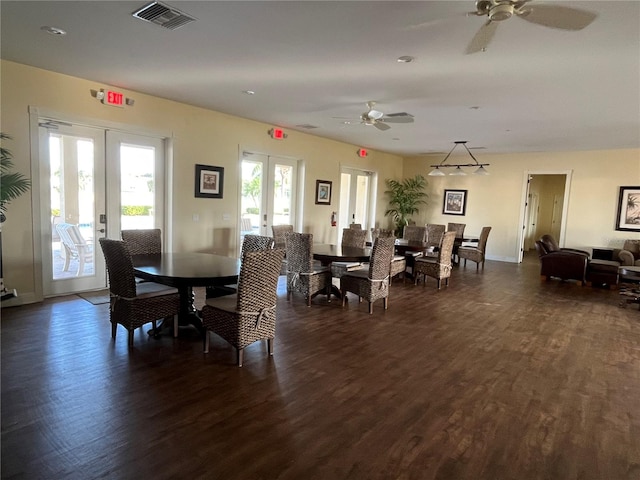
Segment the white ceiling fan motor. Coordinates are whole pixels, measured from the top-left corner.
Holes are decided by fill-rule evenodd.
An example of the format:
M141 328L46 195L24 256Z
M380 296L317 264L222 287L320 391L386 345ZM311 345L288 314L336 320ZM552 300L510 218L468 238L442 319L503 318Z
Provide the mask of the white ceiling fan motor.
M514 6L511 4L499 4L490 8L489 13L489 17L491 21L503 21L508 19L512 17L514 12Z

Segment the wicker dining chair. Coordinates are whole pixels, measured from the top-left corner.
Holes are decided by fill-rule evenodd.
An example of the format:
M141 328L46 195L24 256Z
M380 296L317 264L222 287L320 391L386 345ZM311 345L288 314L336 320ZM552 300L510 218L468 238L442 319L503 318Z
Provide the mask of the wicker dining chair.
M210 332L219 335L236 349L237 366L242 367L244 348L257 341L266 339L268 344L268 354L273 355L273 343L275 336L277 289L279 273L284 253L283 249L263 249L255 251L247 251L242 258L237 295L208 299L201 310L202 322L205 329L205 340L204 353L208 353L210 348Z
M109 282L110 298L110 319L112 326L112 338L116 339L117 324L124 326L128 332L128 345L133 346L134 330L151 321L155 332L157 327L156 323L157 319L173 319L175 337L178 332L178 324L177 317L180 306L180 297L177 289L153 282L135 283L134 268L129 251L124 241L100 238L99 242L105 258Z
M426 230L427 230L425 226L408 225L403 228L403 239L410 241L415 241L424 242L426 238Z
M313 235L294 232L291 232L285 235L286 243L287 271L287 300L290 300L292 292L297 292L305 295L307 305L311 307L311 299L313 295L324 290L327 296L327 300L330 301L331 290L332 282L331 271L329 267L319 266L313 261L312 244L313 246Z
M456 236L455 232L445 232L441 241L436 257L426 256L416 257L413 269L414 283L416 285L421 274L423 278L423 286L425 285L427 276L437 279L437 288L440 289L441 285L441 280L445 279L445 285L449 286L449 279L451 275L452 265L452 252L454 243Z
M401 274L402 276L403 284L405 281L405 273L407 265L406 256L404 255L396 255L394 251L390 265L390 274L389 283L391 284L394 277ZM395 243L395 238L393 230L373 228L371 230L372 238L372 242L375 243L375 239L379 237L384 238L393 238Z
M272 237L250 234L243 237L240 259L244 258L245 253L272 249L274 245L274 240ZM238 286L237 284L229 284L231 285L217 286L207 286L205 290L205 295L207 299L236 294Z
M458 255L461 261L463 258L465 267L467 259L476 262L476 270L478 270L481 262L483 270L484 268L486 246L491 227L487 226L482 228L477 246L460 246L458 250Z
M458 251L459 247L464 237L464 233L466 224L462 223L447 223L447 231L452 231L456 233L456 238L452 252L452 260L459 264Z
M446 230L446 226L442 224L426 224L426 238L427 246L429 247L433 246L434 247L439 246L439 245Z
M241 251L241 259L244 258L244 254L248 252L252 252L270 249L274 248L274 238L266 236L249 234L245 236L243 240Z
M347 291L356 294L359 298L360 303L365 298L369 303L369 314L373 314L373 305L376 300L383 299L384 310L388 309L389 281L390 272L389 267L393 255L395 244L394 236L385 238L379 237L374 241L369 268L349 272L340 278L340 289L342 293L342 306L345 307Z
M293 225L272 225L272 230L274 241L274 248L282 249L286 249L285 238L287 233L293 232Z
M341 245L344 247L348 247L365 248L366 242L367 231L360 229L344 228L342 234L342 238ZM339 278L347 272L362 268L362 263L356 262L332 262L331 267L331 272L333 277Z
M127 247L131 255L146 254L157 254L162 253L162 235L160 229L130 229L130 230L121 230L121 236Z

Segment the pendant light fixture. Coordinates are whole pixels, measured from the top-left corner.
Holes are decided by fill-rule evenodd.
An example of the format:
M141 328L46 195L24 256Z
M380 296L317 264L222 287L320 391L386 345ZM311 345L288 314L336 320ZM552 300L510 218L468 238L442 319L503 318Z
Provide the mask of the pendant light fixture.
M472 173L475 175L489 175L489 172L483 167L491 165L487 163L479 163L466 145L467 141L455 141L453 147L442 161L437 165L431 165L432 171L427 175L432 176L443 176L447 175L440 169L449 168L455 169L448 175L457 175L462 176L467 174L462 167L474 167L478 168ZM455 149L458 145L462 145L466 150L470 157L473 159L474 163L458 164L451 164L445 163Z

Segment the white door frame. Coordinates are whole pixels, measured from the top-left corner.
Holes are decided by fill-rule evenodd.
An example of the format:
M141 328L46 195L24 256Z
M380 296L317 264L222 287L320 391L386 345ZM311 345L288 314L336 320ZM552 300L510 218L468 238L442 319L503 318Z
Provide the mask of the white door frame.
M566 228L570 194L570 189L572 178L573 170L530 170L524 171L519 222L519 229L517 247L518 250L516 254L517 262L521 263L523 259L524 241L525 240L529 190L530 182L530 177L536 175L565 175L565 185L560 234L559 238L557 239L560 246L564 246L566 235Z
M293 174L293 188L290 213L295 232L299 231L301 220L301 209L300 204L303 197L301 190L302 180L304 172L303 161L298 159L281 155L264 153L250 149L239 148L239 166L238 171L242 172L242 164L245 159L263 164L263 186L273 184L273 168L277 163L282 164L289 165L294 169ZM271 188L262 188L261 195L261 217L259 220L259 231L261 235L272 236L271 225L272 221L267 212L273 210L273 197L269 193ZM242 173L238 177L238 236L238 253L241 247L239 239L242 214Z
M118 130L146 136L165 138L165 182L164 186L165 196L164 200L165 218L171 218L172 210L173 191L170 187L172 181L173 155L173 133L152 130L136 125L131 125L100 119L75 115L30 105L28 109L29 115L29 131L31 150L30 160L31 166L32 185L41 185L40 159L41 147L40 143L39 118L44 117L64 123L89 126L97 128ZM39 188L32 188L32 226L34 291L33 296L25 295L23 303L32 303L42 301L44 297L43 291L43 251L42 212L40 207L42 199ZM171 251L172 222L166 220L166 229L167 249Z

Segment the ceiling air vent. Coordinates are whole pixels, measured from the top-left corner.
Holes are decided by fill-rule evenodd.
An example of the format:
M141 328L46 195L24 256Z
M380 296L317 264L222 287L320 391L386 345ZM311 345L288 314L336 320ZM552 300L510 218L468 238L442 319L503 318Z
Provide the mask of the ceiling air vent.
M160 2L153 2L146 5L140 9L132 13L132 16L161 26L168 29L173 30L196 20L195 18L187 15L174 8Z

